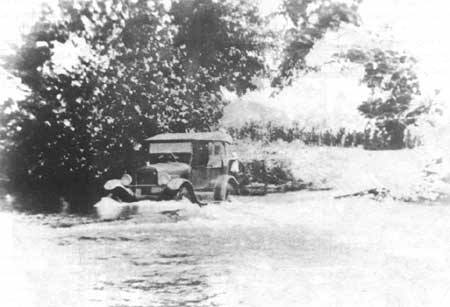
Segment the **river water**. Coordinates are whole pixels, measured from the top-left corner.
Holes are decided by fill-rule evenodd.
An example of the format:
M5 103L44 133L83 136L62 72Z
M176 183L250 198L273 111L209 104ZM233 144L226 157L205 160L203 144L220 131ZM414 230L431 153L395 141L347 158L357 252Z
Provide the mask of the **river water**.
M423 207L394 203L381 203L365 199L335 201L328 193L306 192L267 196L262 198L239 198L230 203L197 208L185 202L178 215L167 215L144 209L136 216L127 220L82 224L69 227L56 227L21 216L13 222L13 237L9 271L14 277L8 279L10 306L77 306L421 306L439 306L450 299L450 252L450 210L445 207Z

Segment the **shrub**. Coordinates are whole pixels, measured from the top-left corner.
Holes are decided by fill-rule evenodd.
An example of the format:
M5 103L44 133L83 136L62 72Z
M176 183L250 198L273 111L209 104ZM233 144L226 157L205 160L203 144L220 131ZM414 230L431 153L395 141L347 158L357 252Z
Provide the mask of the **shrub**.
M291 165L284 160L271 159L266 162L266 183L271 184L283 184L295 180L291 170Z
M307 145L343 146L348 147L358 146L364 144L364 132L348 131L346 129L342 128L337 131L328 130L320 131L314 128L308 128L304 127L300 128L298 123L294 123L293 125L287 126L271 122L264 123L251 121L239 128L228 128L229 134L235 139L248 139L254 141L261 141L267 143L274 142L280 140L288 142L300 141Z

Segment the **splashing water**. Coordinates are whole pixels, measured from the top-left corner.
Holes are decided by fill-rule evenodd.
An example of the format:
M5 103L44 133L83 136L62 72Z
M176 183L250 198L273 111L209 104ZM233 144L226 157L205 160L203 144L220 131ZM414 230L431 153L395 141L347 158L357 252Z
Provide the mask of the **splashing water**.
M16 306L360 306L389 306L396 304L406 306L420 306L449 301L450 268L448 256L450 237L450 209L445 207L423 207L391 202L380 203L362 198L358 199L334 200L331 192L301 192L255 197L237 197L230 203L214 204L199 208L187 202L140 203L138 213L127 220L81 224L66 228L52 228L31 223L29 217L16 216L12 257L2 265L16 268L15 278L7 284L15 289L17 297L26 297L29 304L21 303ZM179 209L176 215L160 214L161 210L171 206Z

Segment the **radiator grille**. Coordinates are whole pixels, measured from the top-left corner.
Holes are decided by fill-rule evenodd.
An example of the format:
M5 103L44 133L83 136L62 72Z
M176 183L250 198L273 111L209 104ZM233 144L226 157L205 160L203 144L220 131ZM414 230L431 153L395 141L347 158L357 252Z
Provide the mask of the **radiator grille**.
M152 170L154 171L148 171L144 173L138 173L137 176L137 183L138 185L145 184L145 185L152 184L157 184L157 174L156 170Z

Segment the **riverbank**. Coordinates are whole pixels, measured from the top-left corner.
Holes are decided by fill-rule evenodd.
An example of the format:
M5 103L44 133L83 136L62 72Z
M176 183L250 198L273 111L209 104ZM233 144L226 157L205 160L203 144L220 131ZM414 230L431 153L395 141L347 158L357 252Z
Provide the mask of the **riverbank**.
M431 202L437 199L439 195L450 193L450 167L446 165L433 164L430 154L423 148L398 150L370 151L359 148L325 147L306 146L299 142L288 143L284 142L278 142L270 143L238 141L231 149L244 159L274 160L283 162L296 178L312 183L315 188L331 188L338 194L347 194L375 188L389 191L391 196L400 199L418 202Z

